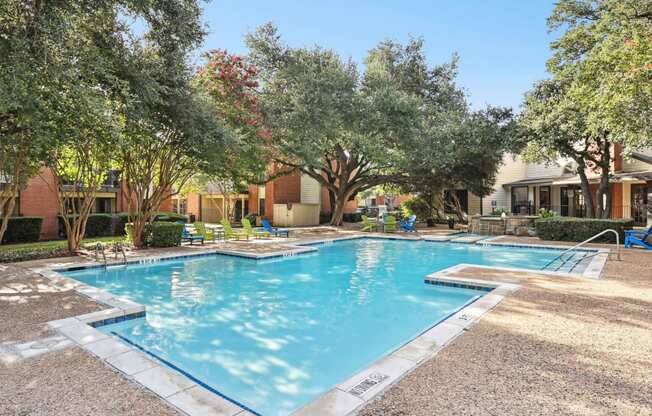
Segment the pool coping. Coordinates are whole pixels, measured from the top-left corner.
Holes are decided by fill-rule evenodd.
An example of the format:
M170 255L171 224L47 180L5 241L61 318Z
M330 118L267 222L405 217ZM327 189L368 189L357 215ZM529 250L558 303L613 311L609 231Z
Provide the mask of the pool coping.
M256 415L254 411L213 389L206 388L154 358L134 345L129 345L95 328L99 326L145 316L146 306L65 276L58 272L103 267L94 262L61 268L38 267L30 269L49 279L56 285L62 285L109 307L104 310L48 322L49 327L56 330L130 380L143 386L181 412L190 416L204 414L208 411L215 415L236 416ZM474 265L461 263L425 276L424 284L462 287L489 291L485 295L466 305L393 351L387 354L294 412L291 416L301 416L318 414L338 416L353 414L427 360L431 358L500 303L505 297L519 289L519 285L503 282L479 280L449 276L454 272L469 266L509 271L534 272L551 275L598 278L608 256L596 255L589 266L601 257L605 257L595 265L601 270L582 274ZM212 248L188 254L157 255L129 261L125 264L146 264L166 260L200 257L217 254L230 255L258 260L319 251L312 246L340 241L367 238L417 241L422 240L437 242L423 237L415 238L399 235L365 234L296 242L285 245L290 249L264 253L255 253ZM484 240L483 244L536 248L566 249L568 247L501 243ZM609 249L591 249L605 254ZM124 263L110 262L108 266L122 265Z

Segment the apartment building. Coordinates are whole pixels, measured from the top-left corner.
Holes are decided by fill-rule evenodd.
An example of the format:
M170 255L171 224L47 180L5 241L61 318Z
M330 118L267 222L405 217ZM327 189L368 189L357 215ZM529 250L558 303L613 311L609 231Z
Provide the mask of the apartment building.
M58 223L59 209L56 184L54 177L50 169L44 167L37 175L30 179L24 188L17 194L13 215L18 216L38 216L43 217L42 239L54 239L59 237L59 227ZM119 179L118 171L110 171L106 181L98 194L92 209L92 213L114 213L127 211L127 202L123 185ZM68 199L68 207L79 202L74 192L74 186L64 186L64 190ZM169 210L169 203L165 205Z
M530 215L538 213L540 209L552 210L559 215L580 217L585 215L585 204L579 178L571 161L562 161L549 165L527 163L517 156L506 155L502 166L498 174L494 193L483 199L483 212L488 213L498 210L503 210L513 214ZM649 211L652 191L652 149L636 152L626 158L622 156L620 149L616 147L610 180L612 197L611 218L632 218L637 226L644 226L652 221L652 215ZM599 173L588 172L591 192L595 201L600 178Z
M208 186L206 190L185 195L176 195L172 197L172 210L181 214L192 216L197 220L208 222L218 222L231 211L237 221L249 214L254 214L267 218L275 225L282 226L301 226L318 225L320 214L330 214L329 196L327 189L314 179L307 175L299 173L294 173L271 180L264 185L250 185L246 192L225 194L216 187ZM356 200L351 200L346 205L345 212L355 212L357 207Z

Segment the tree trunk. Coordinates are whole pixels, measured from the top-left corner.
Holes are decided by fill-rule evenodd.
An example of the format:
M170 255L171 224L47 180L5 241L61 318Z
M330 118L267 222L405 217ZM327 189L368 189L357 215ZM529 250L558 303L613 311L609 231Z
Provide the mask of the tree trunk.
M590 187L587 175L586 174L586 166L584 163L583 159L575 161L579 163L578 164L577 172L580 178L580 184L584 198L585 204L585 217L590 218L594 218L594 210L593 197L590 191Z
M607 170L606 174L602 174L599 187L596 196L597 202L596 217L601 218L609 218L611 213L611 199L612 201L611 188L609 182L609 175ZM605 194L606 196L606 202L605 199Z
M335 208L332 212L331 218L330 225L337 226L341 226L343 221L343 217L346 203L346 198L342 197L336 199L335 204Z
M2 217L0 223L0 245L1 243L7 228L9 219L13 211L15 204L15 193L5 201L0 208L2 208Z
M335 212L336 198L335 193L330 189L328 189L329 200L329 204L331 216Z
M596 217L601 218L609 218L611 213L611 203L612 197L609 179L611 160L610 144L608 140L605 139L603 153L600 162L601 175L600 178L600 184L596 195L597 203ZM606 202L604 196L606 194Z

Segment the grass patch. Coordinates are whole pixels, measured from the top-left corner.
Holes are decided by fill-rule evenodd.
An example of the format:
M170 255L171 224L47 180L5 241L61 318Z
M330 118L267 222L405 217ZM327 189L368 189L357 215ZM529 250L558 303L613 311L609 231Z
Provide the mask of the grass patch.
M55 240L53 241L47 241L31 243L11 244L0 245L0 262L14 262L38 259L43 258L60 257L68 254L67 245L67 240ZM82 247L87 247L92 246L98 242L106 243L123 242L127 241L125 236L110 236L108 237L101 237L85 239L82 242Z

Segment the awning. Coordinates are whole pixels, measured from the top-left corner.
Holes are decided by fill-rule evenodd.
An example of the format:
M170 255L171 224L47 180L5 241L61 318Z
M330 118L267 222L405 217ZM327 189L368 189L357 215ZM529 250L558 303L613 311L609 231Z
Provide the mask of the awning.
M619 180L643 180L647 181L652 180L652 170L643 170L645 171L626 172L618 173L613 175L613 178Z
M632 158L652 165L652 156L638 152L632 152L631 157Z
M556 176L554 177L530 178L503 184L503 186L512 186L512 187L516 186L539 185L547 185L552 184L554 179L560 178Z

